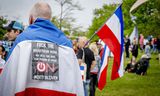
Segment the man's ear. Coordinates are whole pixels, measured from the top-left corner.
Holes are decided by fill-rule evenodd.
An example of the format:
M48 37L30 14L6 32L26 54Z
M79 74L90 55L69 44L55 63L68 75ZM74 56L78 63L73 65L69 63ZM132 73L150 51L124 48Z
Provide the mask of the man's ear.
M18 35L20 34L20 30L18 30L14 31L15 34Z
M34 20L33 21L33 17L34 16L30 15L29 20L29 25L33 24Z
M15 34L16 33L18 36L20 34L20 30L16 30Z

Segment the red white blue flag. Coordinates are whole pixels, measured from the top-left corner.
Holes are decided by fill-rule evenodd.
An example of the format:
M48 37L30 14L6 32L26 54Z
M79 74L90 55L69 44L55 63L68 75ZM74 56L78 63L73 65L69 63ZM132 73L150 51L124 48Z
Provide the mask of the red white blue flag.
M101 62L101 66L98 79L98 87L101 91L103 89L106 83L107 74L108 64L109 48L105 45L102 57Z
M98 30L97 34L102 41L106 44L109 49L110 49L114 56L114 60L112 70L111 79L113 80L122 76L123 76L123 42L124 44L123 35L123 19L121 6L120 5L114 13L100 29L101 30ZM100 76L99 80L104 79L106 79L105 75L101 76L102 73L100 71L99 78ZM103 62L104 61L107 63L106 61L107 60L103 60L102 59L102 64L105 64L105 68L101 67L102 70L106 68L107 64L104 63ZM106 84L104 83L100 83L100 80L99 82L100 86L105 86L100 84ZM100 87L99 87L99 89L104 89ZM107 59L107 57L103 58L106 59ZM108 54L107 52L106 54Z

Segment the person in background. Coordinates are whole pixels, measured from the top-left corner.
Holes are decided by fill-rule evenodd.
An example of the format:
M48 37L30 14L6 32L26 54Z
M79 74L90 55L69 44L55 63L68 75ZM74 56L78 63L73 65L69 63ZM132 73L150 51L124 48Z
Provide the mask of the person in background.
M5 49L1 44L0 46L0 75L1 73L1 72L4 66L5 62L5 53L6 55Z
M125 46L126 58L129 58L129 52L130 40L128 36L129 35L126 35L125 42Z
M144 37L141 33L140 36L139 42L141 51L143 51L144 47Z
M7 26L3 26L5 27L3 28L7 30L7 34L6 32L4 39L5 37L5 40L11 41L15 41L15 40L19 34L23 31L24 28L22 24L16 21L11 21Z
M144 50L147 43L148 41L149 43L148 39L144 38L144 42L143 40L144 43L143 48Z
M132 59L136 59L138 55L138 45L136 40L133 41L132 54Z
M103 52L104 52L104 48L102 44L100 42L96 42L98 49L100 57L102 58Z
M135 73L137 71L137 67L135 58L132 58L127 65L125 69L125 72L131 73Z
M72 39L73 49L76 55L78 51L77 40L75 38L73 41Z
M150 58L151 56L151 48L149 43L148 41L145 47L145 54L149 56Z
M11 21L7 26L3 26L5 27L3 28L7 30L7 33L5 34L3 38L4 38L4 45L3 46L5 47L6 51L6 55L8 55L9 51L11 48L13 44L13 43L17 37L23 30L24 28L22 24L16 21Z
M151 44L152 48L151 49L151 53L156 53L156 47L157 47L155 43L156 43L156 38L152 38Z
M136 62L137 68L136 74L141 75L146 75L147 74L147 70L149 66L149 62L151 58L151 56L150 58L147 54L143 54L140 59Z
M158 55L157 59L159 59L159 65L160 63L160 34L157 38L157 42L156 43L157 45Z
M95 96L96 87L97 83L97 79L99 70L100 62L101 59L98 53L98 49L96 43L97 42L94 42L90 44L89 47L92 51L94 54L95 59L96 63L96 64L93 70L90 71L91 80L90 78L91 81L90 82L90 96Z
M82 63L85 62L87 68L85 69L87 69L86 72L86 76L84 80L84 88L85 96L88 96L88 90L91 90L89 89L90 81L90 71L94 69L95 64L96 66L95 56L94 58L94 53L88 48L86 44L87 42L87 38L85 37L79 37L78 41L78 45L79 49L77 55L78 60L80 67ZM84 61L83 59L84 57Z
M155 45L154 53L157 53L158 52L157 45L157 38L155 38L154 41L154 47Z
M157 48L159 55L160 53L160 34L157 38Z

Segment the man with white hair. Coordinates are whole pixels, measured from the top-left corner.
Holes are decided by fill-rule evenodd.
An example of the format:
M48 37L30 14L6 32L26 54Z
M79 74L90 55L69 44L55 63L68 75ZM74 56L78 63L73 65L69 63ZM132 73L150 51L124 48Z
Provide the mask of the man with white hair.
M47 3L43 2L37 2L33 7L31 11L29 20L30 26L19 35L16 39L8 57L6 65L0 76L0 96L84 96L83 84L79 67L78 61L72 47L71 41L67 39L63 32L53 25L51 21L50 22L52 12L50 7Z

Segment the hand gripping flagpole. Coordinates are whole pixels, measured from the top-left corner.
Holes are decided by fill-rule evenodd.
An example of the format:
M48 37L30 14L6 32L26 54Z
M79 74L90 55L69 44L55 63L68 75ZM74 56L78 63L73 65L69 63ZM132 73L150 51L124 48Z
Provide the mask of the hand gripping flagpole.
M106 22L96 31L94 33L86 43L84 46L85 48L88 44L93 38L101 28L105 25L107 21L111 18L112 14L116 13L114 12L124 3L119 4L119 5L113 12L109 18L107 18Z

